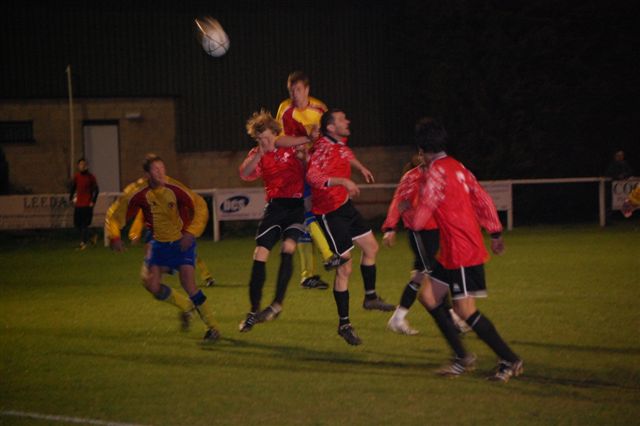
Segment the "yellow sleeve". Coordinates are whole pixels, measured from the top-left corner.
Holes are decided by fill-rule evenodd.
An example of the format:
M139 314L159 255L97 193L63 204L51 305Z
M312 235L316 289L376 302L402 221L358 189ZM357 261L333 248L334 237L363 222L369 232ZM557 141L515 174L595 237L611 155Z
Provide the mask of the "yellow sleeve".
M192 196L194 203L195 208L194 213L193 219L191 223L187 228L186 231L197 237L201 236L205 229L208 221L209 215L208 208L204 198L194 192L192 192Z
M191 224L184 230L197 237L201 236L208 222L209 214L207 205L204 199L180 182L172 178L168 177L169 181L173 184L178 186L189 195L192 200L194 208L193 208Z
M129 232L129 239L133 241L141 238L144 227L145 226L144 222L144 218L142 210L139 210L135 218L130 227Z
M282 117L286 109L291 105L291 101L290 99L286 99L281 102L278 109L276 117L276 120L282 124Z
M129 209L129 202L132 196L141 188L146 185L146 181L141 179L129 185L124 189L123 195L116 200L108 209L105 218L105 230L109 240L120 239L121 237L121 229L127 224L127 213Z

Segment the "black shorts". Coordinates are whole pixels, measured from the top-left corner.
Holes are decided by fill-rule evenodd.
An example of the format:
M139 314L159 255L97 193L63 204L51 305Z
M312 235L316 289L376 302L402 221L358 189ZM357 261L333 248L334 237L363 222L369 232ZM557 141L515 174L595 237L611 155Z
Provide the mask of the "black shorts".
M74 226L78 228L88 228L92 222L93 214L93 207L76 207L74 210Z
M342 255L348 252L354 247L353 241L371 232L371 228L367 222L355 208L350 200L334 211L321 215L316 215L318 221L333 252Z
M408 230L409 242L414 255L413 269L417 271L427 273L433 270L436 264L435 256L439 248L439 232L436 228L435 230L428 230L416 231Z
M304 203L302 198L274 198L269 201L265 207L263 218L259 224L255 239L257 246L261 246L271 250L281 237L283 240L288 238L297 242L299 238L304 232Z
M461 267L457 269L446 269L437 261L434 270L430 275L432 280L448 286L453 300L462 299L469 297L478 298L487 296L484 268L483 264L466 267Z

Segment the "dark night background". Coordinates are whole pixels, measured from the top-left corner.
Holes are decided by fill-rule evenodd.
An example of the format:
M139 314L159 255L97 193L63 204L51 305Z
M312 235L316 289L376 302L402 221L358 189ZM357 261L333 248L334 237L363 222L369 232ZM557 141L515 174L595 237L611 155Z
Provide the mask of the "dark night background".
M640 174L640 111L636 102L640 91L638 17L636 2L574 1L384 1L380 5L362 1L346 2L194 1L177 2L110 2L93 5L64 2L28 2L7 6L0 19L2 70L0 76L0 99L67 98L65 67L72 64L75 97L119 97L172 96L178 100L178 151L206 151L246 149L243 121L254 110L264 106L275 113L278 103L286 97L286 74L295 69L304 69L311 77L311 93L332 106L341 106L352 120L352 146L411 144L412 124L423 114L442 118L452 138L451 151L481 179L601 176L615 149L623 149L636 174ZM231 37L231 50L219 60L206 55L195 40L193 18L204 15L217 17ZM560 193L585 189L562 187Z

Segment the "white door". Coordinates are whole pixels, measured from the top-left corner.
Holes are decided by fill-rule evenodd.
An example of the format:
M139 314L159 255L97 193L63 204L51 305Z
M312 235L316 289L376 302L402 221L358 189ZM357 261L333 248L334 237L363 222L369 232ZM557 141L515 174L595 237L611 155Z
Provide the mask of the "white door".
M83 129L84 139L84 147L85 157L89 164L89 169L96 177L100 192L118 192L121 190L120 183L120 171L119 138L118 125L111 123L92 123L90 124L85 124Z

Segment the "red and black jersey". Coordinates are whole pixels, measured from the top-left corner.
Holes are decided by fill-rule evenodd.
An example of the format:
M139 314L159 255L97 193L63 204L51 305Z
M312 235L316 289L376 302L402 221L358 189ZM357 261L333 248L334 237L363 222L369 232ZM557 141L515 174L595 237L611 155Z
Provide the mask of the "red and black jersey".
M247 176L242 176L242 171L256 154L258 148L254 147L249 153L239 168L241 180L252 181L261 177L264 183L267 201L276 198L302 198L304 186L304 170L302 162L297 158L295 147L277 147L272 151L263 154L254 171Z
M76 172L74 175L71 186L70 199L72 199L75 193L76 197L75 207L89 207L96 202L99 191L97 181L94 175L87 171L85 172Z
M481 227L491 233L502 232L502 227L493 200L481 186L473 174L459 162L442 152L431 163L425 176L412 224L419 229L424 229L430 217L434 216L440 231L441 249L438 259L445 268L453 269L483 264L488 258L488 253L484 245Z
M344 186L340 185L328 187L326 182L332 177L351 178L351 162L355 157L351 149L347 147L344 141L337 141L327 136L324 136L316 141L313 146L307 169L306 179L312 190L312 212L318 215L325 214L335 210L345 203L349 198L348 192Z

